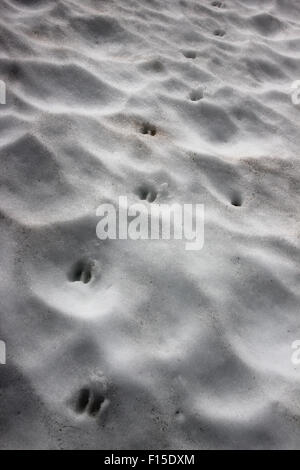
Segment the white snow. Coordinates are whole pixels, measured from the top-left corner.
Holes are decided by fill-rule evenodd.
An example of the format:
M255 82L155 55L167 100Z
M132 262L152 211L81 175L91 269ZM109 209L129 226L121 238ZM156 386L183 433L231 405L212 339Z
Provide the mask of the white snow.
M0 340L6 343L6 364L0 365L0 449L143 449L300 448L300 366L292 362L292 344L300 338L299 314L300 108L292 99L293 83L300 79L300 4L298 0L57 0L2 0L0 7L0 79L6 84L6 104L0 104L0 252L1 264L0 303ZM96 208L103 203L117 204L119 196L126 196L133 203L140 202L142 188L150 188L159 204L205 204L205 242L202 251L185 251L185 240L99 240L96 235Z

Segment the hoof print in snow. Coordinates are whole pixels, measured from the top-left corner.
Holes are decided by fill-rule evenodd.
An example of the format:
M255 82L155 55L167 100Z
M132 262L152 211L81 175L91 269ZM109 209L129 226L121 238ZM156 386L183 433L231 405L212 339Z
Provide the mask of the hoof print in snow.
M102 383L92 382L91 384L83 387L76 393L72 401L72 406L77 414L84 415L84 414L91 417L97 417L103 409L106 399L105 393L105 389Z
M92 263L88 261L83 260L79 260L72 268L70 272L68 277L71 282L83 282L81 283L87 284L91 281L92 277Z

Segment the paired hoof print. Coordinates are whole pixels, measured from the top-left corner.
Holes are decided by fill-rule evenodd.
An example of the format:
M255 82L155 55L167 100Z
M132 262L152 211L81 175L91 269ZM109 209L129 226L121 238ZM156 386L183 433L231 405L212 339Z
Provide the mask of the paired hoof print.
M224 37L226 33L225 31L221 29L218 29L214 31L214 35L218 37Z
M157 197L157 192L153 186L149 185L143 185L139 187L138 186L136 193L141 200L145 200L151 203L155 201Z
M203 99L204 95L203 90L199 88L200 89L192 90L189 95L190 99L190 100L195 102L200 100Z
M155 136L157 132L156 127L148 124L144 123L141 128L140 132L144 135L148 135Z
M99 383L91 383L91 384L82 388L75 396L73 400L73 407L76 413L81 415L85 414L91 417L97 417L103 409L106 399L104 392L103 384Z
M236 207L241 207L242 205L242 198L240 194L236 193L235 192L232 196L231 201L231 205L235 206Z
M225 7L225 3L222 3L224 2L217 0L215 0L210 4L214 7L219 8L223 8Z
M72 282L81 282L85 284L87 284L91 281L92 277L92 269L93 265L91 262L83 260L79 260L72 268L69 273L69 280Z

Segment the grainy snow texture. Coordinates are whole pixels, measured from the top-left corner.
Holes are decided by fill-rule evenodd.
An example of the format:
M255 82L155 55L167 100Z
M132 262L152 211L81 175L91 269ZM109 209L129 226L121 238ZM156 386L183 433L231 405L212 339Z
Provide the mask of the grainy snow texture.
M7 343L7 365L0 365L0 448L5 449L145 449L300 448L300 367L291 363L291 343L300 338L299 239L300 188L300 108L291 101L291 84L300 77L300 2L296 0L59 0L0 0L0 77L7 85L6 105L0 104L0 248L1 254L0 339ZM119 196L128 196L128 202L205 204L205 243L202 251L186 252L184 241L100 241L96 236L96 207L107 201L117 205Z

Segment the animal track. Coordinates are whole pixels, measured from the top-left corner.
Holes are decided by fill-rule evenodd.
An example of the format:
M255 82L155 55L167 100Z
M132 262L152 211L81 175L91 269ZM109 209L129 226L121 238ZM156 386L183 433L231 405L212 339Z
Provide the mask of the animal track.
M151 71L156 73L160 73L164 71L165 69L164 65L163 64L160 60L152 60L148 62L143 64L142 67L145 71Z
M220 1L216 0L214 1L210 4L214 7L220 8L224 8L225 7L225 3L224 3Z
M90 397L90 391L88 388L84 388L79 391L77 400L76 405L76 409L77 413L83 413L86 409L89 403Z
M240 195L241 194L235 193L232 196L231 200L231 204L234 206L238 207L242 206L242 199Z
M203 90L200 88L198 89L192 90L189 95L191 101L197 101L201 100L204 96Z
M154 188L153 186L147 185L142 185L144 186L140 186L137 190L136 193L139 197L142 200L146 200L151 203L154 202L157 197L157 192Z
M185 57L189 59L195 59L197 56L196 52L192 50L187 50L182 52Z
M69 275L69 280L72 282L81 282L85 284L89 283L91 281L92 277L92 263L84 260L79 260L73 267L70 272Z
M224 30L218 29L214 31L214 35L218 37L224 37L226 33Z
M79 414L87 413L90 416L95 417L101 410L101 408L105 400L105 397L101 389L101 387L96 384L92 384L91 386L87 386L83 388L79 391L75 400L75 411Z
M152 126L148 124L144 123L141 129L141 133L145 135L149 135L154 136L156 135L157 131L155 126Z

